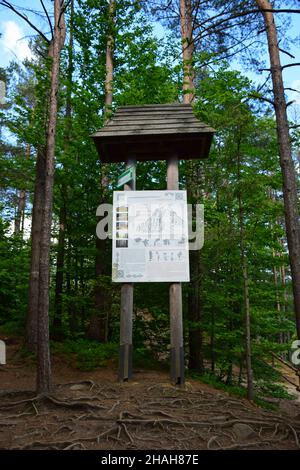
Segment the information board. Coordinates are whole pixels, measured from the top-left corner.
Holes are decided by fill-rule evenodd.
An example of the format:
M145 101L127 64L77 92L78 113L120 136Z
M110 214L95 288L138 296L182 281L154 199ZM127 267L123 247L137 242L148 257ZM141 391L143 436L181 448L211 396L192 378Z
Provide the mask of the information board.
M179 191L166 190L164 191L115 191L113 202L113 235L112 266L112 281L117 282L189 282L188 222L187 215L187 200L186 191Z

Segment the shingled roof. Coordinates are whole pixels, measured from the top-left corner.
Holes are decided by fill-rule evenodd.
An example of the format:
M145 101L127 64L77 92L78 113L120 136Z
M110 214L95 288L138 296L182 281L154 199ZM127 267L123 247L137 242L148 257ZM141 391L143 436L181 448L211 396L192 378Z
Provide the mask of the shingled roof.
M112 162L125 161L129 158L135 158L139 160L162 160L176 154L181 159L207 158L213 135L214 129L199 121L194 114L192 106L188 104L177 104L130 106L123 106L118 108L114 115L103 128L92 135L102 162Z

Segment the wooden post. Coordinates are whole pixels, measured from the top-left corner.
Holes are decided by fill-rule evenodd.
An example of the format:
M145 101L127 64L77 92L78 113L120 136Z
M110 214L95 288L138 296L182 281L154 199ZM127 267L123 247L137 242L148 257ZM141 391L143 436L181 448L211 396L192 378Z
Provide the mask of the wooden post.
M133 283L125 283L121 285L121 301L120 324L120 338L119 361L119 371L118 376L120 381L128 381L132 375L132 328L133 306ZM123 186L125 191L135 190L136 182L134 180ZM126 168L137 165L135 159L128 159Z
M169 292L170 320L171 364L171 381L176 385L180 385L184 384L184 362L183 339L182 310L182 294L181 283L170 283ZM172 190L179 190L179 181L178 158L179 157L175 156L168 159L167 164L167 189Z

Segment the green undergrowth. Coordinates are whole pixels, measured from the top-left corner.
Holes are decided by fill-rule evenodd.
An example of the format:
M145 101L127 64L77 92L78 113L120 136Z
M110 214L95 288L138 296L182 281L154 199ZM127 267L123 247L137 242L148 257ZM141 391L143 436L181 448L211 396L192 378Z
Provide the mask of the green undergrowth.
M81 370L90 371L102 367L106 367L110 366L117 367L118 361L119 345L116 343L98 343L100 342L84 339L69 339L62 342L55 341L51 341L51 353L54 354L63 356L66 361L71 365ZM161 369L162 365L157 361L151 352L146 348L137 348L133 350L133 361L134 367L141 367L151 369Z
M168 368L168 364L157 360L156 356L155 355L151 349L144 347L139 347L137 348L133 348L133 366L134 368L139 367L145 369L160 370L164 370Z
M259 406L271 410L275 410L278 408L277 404L270 403L264 399L268 398L274 398L287 399L291 400L295 398L287 392L282 385L277 383L265 382L261 380L255 384L255 395L254 402ZM227 384L215 375L211 373L207 373L201 374L194 372L190 372L189 376L206 384L210 385L218 390L222 390L236 397L241 398L247 398L247 392L246 388L240 385L236 384Z
M85 339L80 339L74 340L68 339L63 342L51 341L51 353L61 355L72 365L81 370L88 371L93 370L99 367L106 367L112 364L117 364L118 350L118 345L115 343L102 343Z
M24 334L24 326L21 322L17 321L9 321L0 325L0 334L10 336L19 336Z

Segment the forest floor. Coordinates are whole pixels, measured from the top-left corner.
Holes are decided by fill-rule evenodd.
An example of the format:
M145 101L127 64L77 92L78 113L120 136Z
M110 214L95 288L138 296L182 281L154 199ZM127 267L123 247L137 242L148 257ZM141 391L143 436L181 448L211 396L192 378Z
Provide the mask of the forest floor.
M7 366L0 366L0 449L91 449L95 450L154 449L198 450L203 449L296 449L300 447L300 401L279 400L277 411L267 410L195 380L188 380L183 389L169 385L167 372L144 370L135 370L133 380L128 383L118 383L116 379L117 372L115 367L104 367L91 372L84 372L69 366L61 356L53 356L53 370L54 392L48 397L35 396L35 367L33 362L19 355L20 341L10 339L7 349Z

